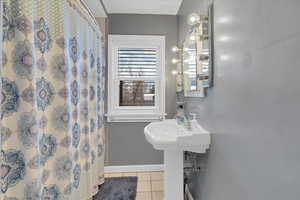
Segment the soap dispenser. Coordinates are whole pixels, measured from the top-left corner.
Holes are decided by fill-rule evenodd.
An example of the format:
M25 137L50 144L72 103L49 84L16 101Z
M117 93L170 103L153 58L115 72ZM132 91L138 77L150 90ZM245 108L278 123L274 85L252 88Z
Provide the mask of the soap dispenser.
M192 120L191 118L189 125L190 123L190 127L192 131L197 130L199 125L198 126L197 115L196 113L190 113L190 116L192 116Z

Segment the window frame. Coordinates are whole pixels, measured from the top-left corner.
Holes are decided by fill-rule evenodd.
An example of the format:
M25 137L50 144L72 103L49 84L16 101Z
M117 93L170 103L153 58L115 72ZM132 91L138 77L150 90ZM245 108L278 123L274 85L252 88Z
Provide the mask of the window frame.
M109 35L108 38L108 96L108 109L107 118L108 122L149 122L161 120L165 119L166 114L165 113L165 36L143 35ZM155 48L157 51L157 78L123 78L119 79L118 72L118 48ZM119 84L121 80L155 80L155 106L119 106L119 99L120 89Z

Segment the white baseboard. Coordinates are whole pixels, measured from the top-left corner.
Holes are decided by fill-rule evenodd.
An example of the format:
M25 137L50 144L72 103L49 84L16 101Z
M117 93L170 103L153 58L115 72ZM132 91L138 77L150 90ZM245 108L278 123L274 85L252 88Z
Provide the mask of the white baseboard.
M104 172L107 173L122 173L139 172L151 172L160 171L164 171L164 166L163 164L161 165L138 165L120 166L105 166L104 168Z

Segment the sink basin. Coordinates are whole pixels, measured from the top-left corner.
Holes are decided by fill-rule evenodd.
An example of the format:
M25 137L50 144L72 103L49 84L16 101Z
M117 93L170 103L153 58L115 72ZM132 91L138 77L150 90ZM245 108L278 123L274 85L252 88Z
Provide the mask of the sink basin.
M144 130L146 139L150 144L152 144L155 149L160 150L176 150L189 151L199 153L205 153L209 147L210 143L210 133L199 125L198 124L197 128L191 131L186 130L183 126L177 124L176 119L167 120L163 121L150 123Z
M172 120L166 120L158 122L154 122L145 127L144 131L146 140L151 144L152 144L155 149L164 151L164 186L165 190L164 195L164 200L184 200L183 166L184 168L183 153L185 151L189 151L197 153L205 153L209 147L211 142L210 133L199 125L198 123L194 125L191 131L187 130L182 126L178 125L176 119Z

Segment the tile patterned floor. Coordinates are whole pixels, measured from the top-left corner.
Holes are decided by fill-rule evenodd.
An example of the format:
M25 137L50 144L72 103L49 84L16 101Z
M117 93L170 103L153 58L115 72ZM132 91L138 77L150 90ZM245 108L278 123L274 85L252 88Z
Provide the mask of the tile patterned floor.
M163 172L137 172L135 173L109 173L105 174L105 177L115 177L136 176L138 177L137 196L136 200L163 200L164 191L163 184Z

